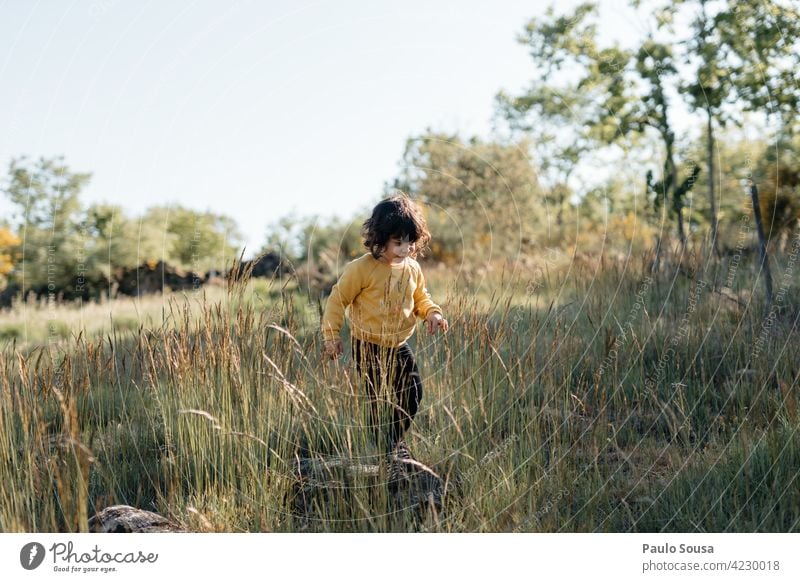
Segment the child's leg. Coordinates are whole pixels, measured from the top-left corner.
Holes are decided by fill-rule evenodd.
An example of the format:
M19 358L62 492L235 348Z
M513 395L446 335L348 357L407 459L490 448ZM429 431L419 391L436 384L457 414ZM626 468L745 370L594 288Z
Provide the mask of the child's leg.
M353 356L358 374L365 386L368 398L369 414L369 431L376 445L380 445L381 430L378 403L378 396L380 384L380 376L381 366L374 345L352 338Z
M393 361L394 370L393 379L393 385L397 408L394 407L392 421L389 434L391 449L410 427L412 421L416 414L422 398L422 381L412 350L408 344L402 344L396 351Z

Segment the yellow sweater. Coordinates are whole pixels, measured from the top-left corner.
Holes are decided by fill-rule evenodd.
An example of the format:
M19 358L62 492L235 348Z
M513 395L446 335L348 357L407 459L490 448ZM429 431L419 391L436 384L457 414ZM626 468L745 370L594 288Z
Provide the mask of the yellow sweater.
M418 318L423 321L431 311L442 313L441 308L433 302L425 286L425 280L420 266L416 260L407 257L402 263L390 265L376 259L369 252L345 265L337 284L333 287L327 302L321 325L324 339L332 340L338 337L343 324L345 310L349 307L349 315L351 335L362 340L389 347L399 347L413 335Z

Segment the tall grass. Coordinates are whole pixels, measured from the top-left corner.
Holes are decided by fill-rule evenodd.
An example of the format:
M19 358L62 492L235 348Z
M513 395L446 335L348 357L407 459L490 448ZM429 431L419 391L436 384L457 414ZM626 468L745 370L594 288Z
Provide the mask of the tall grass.
M794 341L797 285L793 280L774 325L764 328L762 297L749 265L702 263L699 252L665 258L661 272L649 273L650 255L619 261L601 257L552 261L535 271L508 262L467 286L457 274L429 271L429 287L444 308L451 325L448 335L428 337L422 328L412 343L423 375L423 401L408 440L415 456L442 476L446 493L441 511L415 511L392 502L381 473L337 471L305 503L305 515L297 516L297 460L319 456L351 459L355 466L380 467L380 455L368 435L366 398L349 357L325 364L319 359L318 304L288 282L234 283L224 296L211 299L199 292L167 300L159 323L98 336L75 334L68 340L22 351L7 341L0 360L1 530L6 531L83 531L95 509L121 502L161 512L197 531L623 531L797 531L799 527L797 403L798 343Z

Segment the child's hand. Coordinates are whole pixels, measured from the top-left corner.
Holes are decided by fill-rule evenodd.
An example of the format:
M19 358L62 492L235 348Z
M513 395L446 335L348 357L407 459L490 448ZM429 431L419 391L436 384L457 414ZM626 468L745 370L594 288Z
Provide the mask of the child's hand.
M334 360L344 352L342 343L340 338L337 338L333 340L325 340L324 345L323 357L329 359Z
M441 328L443 332L447 332L448 328L448 324L447 320L442 317L438 312L432 312L425 320L427 329L429 334L434 334L437 329Z

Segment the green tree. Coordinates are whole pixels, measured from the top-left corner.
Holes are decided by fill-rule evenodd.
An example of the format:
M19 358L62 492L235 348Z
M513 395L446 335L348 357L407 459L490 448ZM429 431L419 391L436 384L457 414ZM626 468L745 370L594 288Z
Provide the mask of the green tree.
M124 268L135 268L149 261L156 261L164 256L161 233L158 227L153 221L137 220L129 218L120 206L101 203L89 205L86 211L83 225L85 234L91 241L89 255L87 262L91 267L90 272L93 279L107 282L112 280L117 269Z
M731 84L744 109L762 111L769 117L776 117L781 125L777 138L778 152L783 146L791 144L798 117L797 108L800 97L796 79L796 75L800 62L798 36L800 32L800 13L795 6L780 2L766 3L749 0L734 3L729 1L717 18L717 25L720 31L721 43L727 48L733 62L731 77ZM762 221L762 204L757 183L750 178L749 183L753 213L758 233L760 268L764 273L767 313L772 311L772 285L767 246L767 234L772 232L776 221L780 189L786 182L786 177L797 183L797 173L782 167L779 153L775 158L775 189L768 194L772 211L767 229Z
M687 239L683 213L686 197L695 184L700 169L696 164L692 164L687 177L680 178L676 158L676 138L672 123L670 104L667 95L667 87L676 73L672 50L668 45L657 42L649 35L637 51L635 68L643 88L636 111L632 118L631 127L640 132L654 130L659 138L664 150L663 170L659 181L655 181L652 171L648 171L646 180L649 191L654 194L654 209L656 213L667 207L667 202L676 219L678 238L684 247ZM659 236L656 249L661 248Z
M743 112L753 111L778 118L781 128L779 136L789 136L797 122L798 90L795 75L799 65L797 36L800 32L800 13L789 1L729 0L720 3L707 0L668 0L664 2L647 3L647 13L668 16L657 20L659 30L669 33L672 46L680 47L679 61L683 63L678 88L692 112L701 113L705 121L706 163L708 174L705 180L708 191L710 238L713 250L718 254L718 180L720 173L716 166L720 156L716 132L730 123L743 124ZM688 19L689 25L681 27L688 35L676 35L674 23L677 17ZM642 6L644 2L633 0L633 5Z
M694 185L699 169L695 166L684 176L679 176L676 135L673 129L668 91L677 73L671 48L667 44L655 42L652 32L636 50L625 50L616 45L602 47L598 44L596 23L597 5L584 2L567 15L556 15L551 7L544 17L530 20L519 40L527 46L534 63L534 79L529 90L514 99L501 93L498 97L499 109L512 126L530 135L535 145L537 163L553 201L559 209L557 224L561 223L560 216L564 199L571 194L570 179L590 152L616 146L623 150L627 166L632 151L646 140L656 140L663 151L664 160L659 178L650 169L647 173L648 194L652 196L653 218L668 210L676 217L678 238L684 245L686 241L683 213L685 197ZM584 195L599 193L596 182L585 190ZM661 247L659 233L656 249Z
M723 53L723 42L720 36L717 23L722 11L711 14L708 0L697 0L696 14L691 23L692 36L685 41L687 57L692 64L692 75L681 84L680 91L685 94L688 104L692 111L701 111L705 113L707 154L706 159L708 171L707 181L708 191L710 231L710 244L714 254L719 255L718 238L718 214L717 210L715 156L716 152L715 135L715 124L723 126L731 119L723 107L730 98L732 90L731 71Z
M30 289L46 290L53 293L63 289L67 297L79 294L79 281L85 274L86 239L82 231L82 209L80 201L80 191L90 182L91 174L73 172L63 162L63 156L51 159L41 158L33 163L25 157L12 159L9 166L8 175L2 190L16 208L15 217L22 244L21 266L15 276L24 292Z
M202 212L179 206L163 206L149 208L141 220L148 228L159 232L157 239L163 250L161 254L165 261L174 263L181 268L197 272L202 272L212 268L223 269L231 263L241 244L242 237L235 222L232 218L208 211Z
M715 24L719 32L722 44L727 50L731 63L729 67L730 81L740 106L746 111L760 112L776 119L780 130L778 134L778 145L781 150L790 151L796 149L793 141L800 128L800 88L797 81L797 72L800 68L800 11L796 3L779 0L764 2L760 0L729 0L724 11L717 16Z
M489 252L512 256L534 244L544 222L540 206L537 176L529 156L530 144L526 142L498 143L473 137L465 142L460 136L429 132L407 140L400 174L389 187L404 190L427 206L429 224L437 226L431 246L438 258L456 259L455 254L460 247L469 254L487 256ZM449 249L438 246L447 239Z
M556 15L552 6L543 17L531 19L517 40L527 48L532 60L534 78L528 90L515 97L500 91L496 98L499 115L509 123L511 130L529 136L538 175L546 192L546 202L556 208L556 226L562 227L564 203L575 194L571 181L586 155L603 146L617 143L629 135L628 126L630 101L626 91L625 68L632 55L617 45L599 48L597 41L597 25L590 20L598 13L594 3L584 3L576 7L571 15Z
M362 217L357 217L352 220L347 220L336 217L329 221L323 223L319 216L311 216L302 221L299 236L299 242L300 252L298 257L300 262L317 261L325 255L330 256L338 256L339 260L349 261L366 252L361 234Z
M762 228L767 239L780 238L782 247L797 226L800 207L798 183L800 172L796 159L798 147L800 92L796 76L800 66L800 9L787 2L759 2L752 0L743 0L728 3L727 9L718 16L719 35L731 56L731 84L743 111L763 115L777 127L773 147L766 149L764 172L753 171L752 164L747 177L759 184L757 204L766 220ZM753 131L744 118L740 123Z

